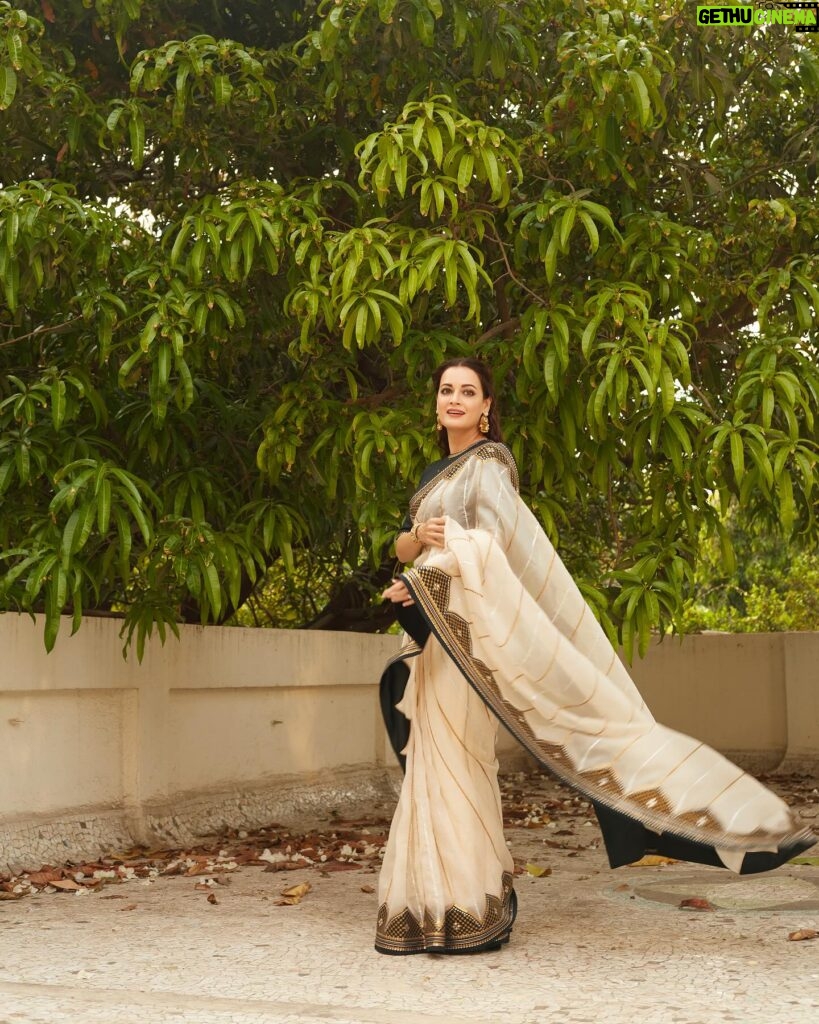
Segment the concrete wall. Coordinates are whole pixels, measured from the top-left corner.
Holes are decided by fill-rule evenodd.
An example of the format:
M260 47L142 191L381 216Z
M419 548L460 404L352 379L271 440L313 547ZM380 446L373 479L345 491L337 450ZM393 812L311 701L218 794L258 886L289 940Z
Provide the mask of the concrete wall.
M147 643L144 662L122 659L118 620L90 617L72 638L66 621L54 652L47 656L42 645L42 621L7 613L0 620L0 866L38 863L141 842L181 843L226 824L252 824L314 810L351 814L364 804L391 807L396 779L393 755L386 742L377 701L377 683L384 661L398 648L395 636L185 626L180 641ZM819 763L819 634L699 635L657 644L633 669L635 680L660 721L701 738L752 767L802 766ZM504 731L498 748L506 767L525 762L523 753Z

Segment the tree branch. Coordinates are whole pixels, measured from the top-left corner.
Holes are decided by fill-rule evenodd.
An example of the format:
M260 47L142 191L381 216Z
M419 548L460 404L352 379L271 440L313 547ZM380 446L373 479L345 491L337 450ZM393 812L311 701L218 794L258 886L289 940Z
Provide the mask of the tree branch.
M545 307L549 307L543 298L527 286L516 274L513 270L509 261L505 246L497 231L494 224L490 224L490 229L499 249L504 264L506 269L506 274L501 276L498 281L502 280L503 276L509 276L521 289L532 297L539 304Z
M519 317L513 317L513 318L505 320L497 324L490 328L478 337L476 344L487 341L496 336L502 334L508 338L511 337L512 333L519 327L521 322Z
M74 324L83 319L82 315L58 325L52 326L41 325L34 330L25 334L9 339L0 342L0 348L5 347L9 347L18 343L43 334L52 333L61 333L69 329Z

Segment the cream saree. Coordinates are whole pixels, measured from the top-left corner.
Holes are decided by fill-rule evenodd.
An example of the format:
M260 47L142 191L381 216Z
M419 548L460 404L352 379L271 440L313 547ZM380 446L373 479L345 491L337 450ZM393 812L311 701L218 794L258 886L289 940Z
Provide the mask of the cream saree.
M411 520L447 516L444 549L427 549L412 568L401 575L416 603L403 620L411 634L382 678L382 705L393 744L406 759L406 773L380 876L376 949L387 953L462 952L486 948L508 938L515 912L511 858L503 837L494 744L498 720L543 764L594 802L612 866L632 862L648 851L728 867L742 874L776 867L817 840L795 821L786 803L714 750L655 721L609 641L536 519L519 497L515 461L502 443L480 442L443 464L411 499Z

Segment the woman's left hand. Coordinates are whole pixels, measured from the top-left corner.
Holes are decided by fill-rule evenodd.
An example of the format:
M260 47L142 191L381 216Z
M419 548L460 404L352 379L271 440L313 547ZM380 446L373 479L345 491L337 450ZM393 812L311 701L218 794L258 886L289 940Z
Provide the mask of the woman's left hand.
M401 604L406 607L415 603L403 581L394 579L391 586L386 589L382 594L382 599Z

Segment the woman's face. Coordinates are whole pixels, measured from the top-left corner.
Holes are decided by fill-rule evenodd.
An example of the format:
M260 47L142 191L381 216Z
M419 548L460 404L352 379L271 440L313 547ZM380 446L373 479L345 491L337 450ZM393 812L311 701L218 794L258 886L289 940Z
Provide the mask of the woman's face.
M456 366L448 369L443 374L438 388L436 409L439 422L448 430L464 434L480 434L479 423L481 415L490 409L491 399L484 398L479 377L474 371L467 367Z

